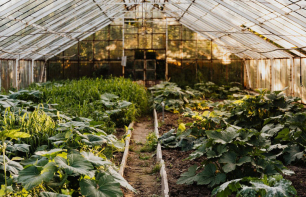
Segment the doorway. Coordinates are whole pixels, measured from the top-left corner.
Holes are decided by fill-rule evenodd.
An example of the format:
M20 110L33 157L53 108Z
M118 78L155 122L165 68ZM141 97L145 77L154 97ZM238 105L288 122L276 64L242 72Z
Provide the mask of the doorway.
M125 69L125 77L130 78L136 81L146 81L144 82L151 81L155 81L156 79L156 64L157 66L156 54L157 53L152 50L134 50L134 54L129 53L130 55L131 56L127 56L127 65Z

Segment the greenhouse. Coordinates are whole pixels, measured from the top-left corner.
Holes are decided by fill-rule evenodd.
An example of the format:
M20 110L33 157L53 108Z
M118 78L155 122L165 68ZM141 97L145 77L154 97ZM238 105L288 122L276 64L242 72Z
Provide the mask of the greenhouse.
M300 0L0 0L0 186L0 196L11 197L78 197L162 196L169 197L195 197L217 196L271 197L306 196L306 71L306 1Z

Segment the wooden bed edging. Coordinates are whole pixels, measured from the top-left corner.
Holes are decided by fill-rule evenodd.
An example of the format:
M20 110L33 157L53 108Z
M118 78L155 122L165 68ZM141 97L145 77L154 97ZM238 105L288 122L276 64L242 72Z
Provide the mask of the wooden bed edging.
M129 127L128 134L127 132L128 137L126 137L125 144L125 148L124 153L122 159L122 161L120 165L119 174L123 177L125 167L126 167L127 160L129 152L129 147L130 141L132 134L131 128L133 128L134 124L134 122L133 122L129 124L128 129Z
M161 178L162 194L163 197L169 197L169 189L167 176L165 164L163 159L162 158L162 151L160 142L158 142L157 148L156 152L157 162L159 162L161 166L160 173ZM158 123L157 118L157 114L155 108L153 112L154 118L154 130L155 134L159 139Z

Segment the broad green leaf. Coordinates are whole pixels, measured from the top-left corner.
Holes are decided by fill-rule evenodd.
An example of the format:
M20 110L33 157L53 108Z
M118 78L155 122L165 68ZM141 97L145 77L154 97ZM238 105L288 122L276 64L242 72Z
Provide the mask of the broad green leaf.
M236 179L226 182L219 186L213 189L212 194L213 195L217 195L217 197L227 197L231 195L233 191L234 192L237 192L240 187L241 189L241 186L239 182L242 179Z
M187 172L185 172L181 174L179 180L178 178L177 184L184 184L189 185L193 184L193 183L198 181L198 178L196 174L197 166L198 165L194 165L190 167L189 167Z
M21 164L25 166L29 165L42 166L46 165L48 163L48 159L49 158L38 155L32 155L30 158L23 161L21 161Z
M275 125L272 123L273 124L268 124L263 127L261 131L261 132L266 133L272 136L276 135L276 134L284 128L284 125L280 124Z
M109 93L105 93L103 94L99 97L103 100L109 100L118 99L119 97L113 94Z
M222 144L217 144L219 145L212 146L211 149L207 150L207 157L208 159L213 158L219 157L222 156L223 153L227 152L227 148L226 145Z
M257 197L257 191L259 191L255 188L246 186L242 186L242 188L237 194L237 196L248 197Z
M86 160L97 166L109 165L113 164L109 161L106 161L102 158L94 155L93 153L89 152L81 152L81 153Z
M287 180L283 179L274 184L273 186L269 186L263 183L250 181L252 182L251 183L257 190L260 189L265 190L266 194L264 195L267 197L271 196L276 197L285 197L292 196L296 195L296 190L292 187L291 186L291 182Z
M21 130L20 129L16 129L12 130L2 131L0 133L0 137L3 133L5 137L8 137L12 139L23 138L29 138L31 135L27 133L23 132L17 132Z
M26 153L30 151L29 150L30 145L26 144L14 144L13 146L9 145L7 147L8 150L12 152L18 151Z
M230 172L236 169L236 162L237 154L233 152L228 152L224 154L223 154L219 161L220 163L224 163L227 164L222 167L222 168L226 174L227 173Z
M119 101L118 104L118 108L121 109L126 108L131 105L132 105L132 103L127 101Z
M6 171L16 175L20 172L19 171L23 169L22 165L21 165L17 162L11 160L6 156L5 155L6 166L5 164L6 168ZM0 170L4 170L3 160L3 156L1 154L0 159Z
M88 145L95 146L100 146L106 143L107 141L106 139L100 136L89 134L90 135L86 135L86 139L82 139L82 143L83 142Z
M26 168L19 172L18 181L18 183L21 183L23 187L27 190L31 190L33 188L37 186L43 182L49 182L53 177L57 169L55 164L54 162L50 162L43 167L30 166Z
M213 140L217 143L226 144L232 142L232 140L238 136L239 136L239 133L235 130L237 129L232 128L228 128L228 129L224 131L220 131L210 130L206 131L207 136L211 139L215 139Z
M48 151L38 151L34 153L37 155L49 157L53 157L57 155L57 154L66 151L63 149L52 149Z
M94 172L92 172L93 168L92 164L83 157L82 155L78 154L69 154L66 159L63 158L58 156L54 159L56 163L58 166L66 171L68 175L75 176L80 174L90 176L88 177L92 177L94 176Z
M111 167L109 167L108 170L109 174L113 177L115 182L118 182L121 186L126 188L134 192L136 192L136 190L128 183L126 179L125 179L115 170Z
M122 197L123 195L121 188L119 183L115 182L113 177L109 175L105 174L102 176L100 176L98 180L96 180L84 179L80 181L81 194L86 197Z
M284 150L285 153L287 153L283 156L286 163L286 164L290 164L291 162L296 160L297 159L301 159L303 156L304 152L300 150L300 149L297 145L293 145L288 147Z
M225 181L226 179L226 175L223 173L218 172L215 165L210 163L211 164L206 165L203 171L197 175L198 177L197 184L200 185L207 185L210 187L212 187Z

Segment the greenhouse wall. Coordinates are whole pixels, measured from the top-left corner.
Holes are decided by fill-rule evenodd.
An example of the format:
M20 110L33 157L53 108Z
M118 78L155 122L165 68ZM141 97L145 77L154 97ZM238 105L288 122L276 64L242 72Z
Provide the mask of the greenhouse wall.
M11 89L21 89L25 88L31 84L37 82L45 82L46 80L46 75L45 62L43 61L33 61L33 65L31 60L18 60L16 65L16 60L0 60L0 74L1 78L0 83L0 87L1 91L7 91Z
M289 96L293 96L302 98L302 102L306 104L306 58L293 58L291 59L284 59L246 60L245 62L244 79L244 83L247 88L252 89L265 88L271 91L281 90L288 87L284 92Z
M243 83L243 61L224 48L220 47L210 40L184 26L173 18L166 18L158 11L153 11L152 15L148 16L144 19L138 16L139 12L130 12L123 18L118 19L114 21L109 25L98 31L66 50L50 59L48 62L48 71L47 80L74 79L85 77L94 77L123 76L139 82L140 83L149 86L164 80L169 80L177 83L181 86L192 85L198 82L212 81L220 85L229 82L238 82ZM126 66L121 66L121 62L123 56L127 57Z

